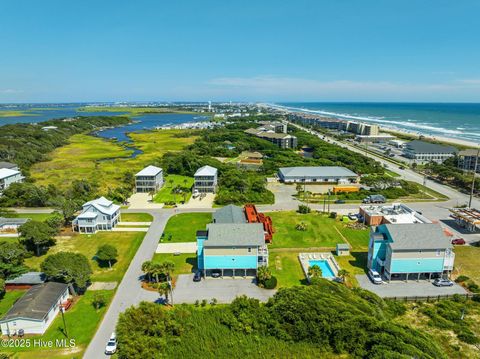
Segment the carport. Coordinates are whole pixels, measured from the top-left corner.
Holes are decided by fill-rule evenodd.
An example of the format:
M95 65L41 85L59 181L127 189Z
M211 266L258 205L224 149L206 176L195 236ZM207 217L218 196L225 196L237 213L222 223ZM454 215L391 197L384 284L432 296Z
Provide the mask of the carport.
M204 271L204 277L211 277L212 273L215 272L220 272L221 274L221 278L226 277L233 277L231 278L240 277L244 277L242 278L251 277L256 277L256 269L208 269Z

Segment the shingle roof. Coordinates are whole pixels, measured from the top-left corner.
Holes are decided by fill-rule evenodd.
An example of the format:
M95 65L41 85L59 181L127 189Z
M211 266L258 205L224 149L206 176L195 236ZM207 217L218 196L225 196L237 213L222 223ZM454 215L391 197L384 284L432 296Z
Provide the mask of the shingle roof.
M204 243L204 247L245 246L260 246L265 244L263 224L259 223L213 223L207 225L208 233L208 238Z
M246 218L242 208L231 204L219 209L213 213L213 223L246 223Z
M432 143L419 140L415 140L405 144L408 149L413 151L417 153L453 153L457 152L457 148L450 146L446 146Z
M29 284L31 285L44 283L46 279L46 275L42 272L27 272L15 278L6 280L5 283L8 284Z
M279 172L285 177L357 177L357 174L348 169L344 167L332 166L314 166L310 167L287 167L279 168Z
M30 288L10 309L1 320L0 322L18 318L24 318L36 320L43 320L50 310L58 301L63 294L68 288L67 284L52 282L36 285Z
M435 249L442 249L451 248L452 246L450 239L444 233L442 228L439 223L434 224L430 223L426 224L421 224L418 223L414 224L387 224L383 225L387 230L393 242L389 243L392 249L403 250Z
M162 172L162 168L157 167L152 165L150 165L138 172L135 176L155 176L161 172Z
M217 169L213 167L206 165L197 170L194 176L213 176L217 174Z
M11 169L19 167L16 164L8 162L2 161L0 161L0 168L4 168Z

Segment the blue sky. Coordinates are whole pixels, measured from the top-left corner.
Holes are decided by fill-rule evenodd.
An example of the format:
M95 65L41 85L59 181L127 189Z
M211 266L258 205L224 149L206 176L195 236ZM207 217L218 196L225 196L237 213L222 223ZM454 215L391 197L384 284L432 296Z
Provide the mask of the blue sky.
M224 1L196 0L157 1L89 0L75 1L1 0L0 5L0 102L22 102L192 100L301 101L399 101L480 102L480 29L478 23L480 1L404 0L400 1L340 0Z

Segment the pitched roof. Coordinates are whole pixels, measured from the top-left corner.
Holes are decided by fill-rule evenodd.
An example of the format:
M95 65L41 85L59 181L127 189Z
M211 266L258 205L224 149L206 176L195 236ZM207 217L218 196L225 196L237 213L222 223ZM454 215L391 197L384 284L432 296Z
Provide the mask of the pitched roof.
M113 202L109 200L102 196L102 197L96 199L88 202L83 205L84 209L89 206L93 206L94 207L100 212L106 214L111 215L117 211L120 207L119 205L113 204ZM83 211L81 215L78 216L81 217L86 218L86 213L90 212L88 210L84 210L84 213Z
M445 234L439 223L416 223L414 224L387 224L383 225L389 234L392 241L390 244L391 249L404 250L436 249L453 248L450 239Z
M162 172L162 168L157 167L152 165L150 165L138 172L135 176L155 176L161 172Z
M10 218L0 217L0 227L2 227L8 225L21 225L25 223L31 219L27 218Z
M308 167L285 167L279 168L279 172L285 177L342 177L357 177L357 174L348 169L344 167L332 166L314 166Z
M46 279L46 277L45 273L41 272L27 272L15 278L6 280L5 283L8 284L29 284L31 285L44 283Z
M16 164L8 162L2 161L0 161L0 168L4 168L11 169L19 167Z
M0 321L1 322L18 318L23 318L37 320L43 320L44 318L55 304L59 301L60 297L64 294L68 287L68 285L63 283L47 282L47 283L36 285L30 288L10 309Z
M265 244L263 224L259 223L213 223L207 225L208 233L208 238L204 243L204 247L221 247L228 246L226 247L239 246L260 246Z
M432 143L419 140L413 140L415 141L408 142L406 145L407 148L417 153L453 153L457 152L457 148L450 146L446 146Z
M10 177L21 173L19 171L7 168L0 168L0 179L1 179L5 178Z
M231 204L219 209L213 213L213 223L246 223L246 218L242 208Z
M216 175L218 170L216 168L206 165L197 170L194 176L212 176Z

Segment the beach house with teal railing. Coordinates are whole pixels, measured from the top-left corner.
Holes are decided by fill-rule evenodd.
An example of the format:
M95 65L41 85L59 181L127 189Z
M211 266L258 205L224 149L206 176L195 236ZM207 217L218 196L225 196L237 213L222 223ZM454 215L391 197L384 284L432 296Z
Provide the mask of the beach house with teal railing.
M265 236L263 224L259 223L212 223L207 225L207 230L198 230L196 235L197 243L197 253L198 269L201 270L204 276L209 276L214 272L218 273L222 276L256 276L257 270L260 266L268 265L268 251L265 241Z
M430 279L436 276L443 275L448 276L453 269L455 255L454 255L451 242L439 224L425 223L417 223L413 224L384 224L377 227L373 227L370 236L367 267L377 271L388 280Z

